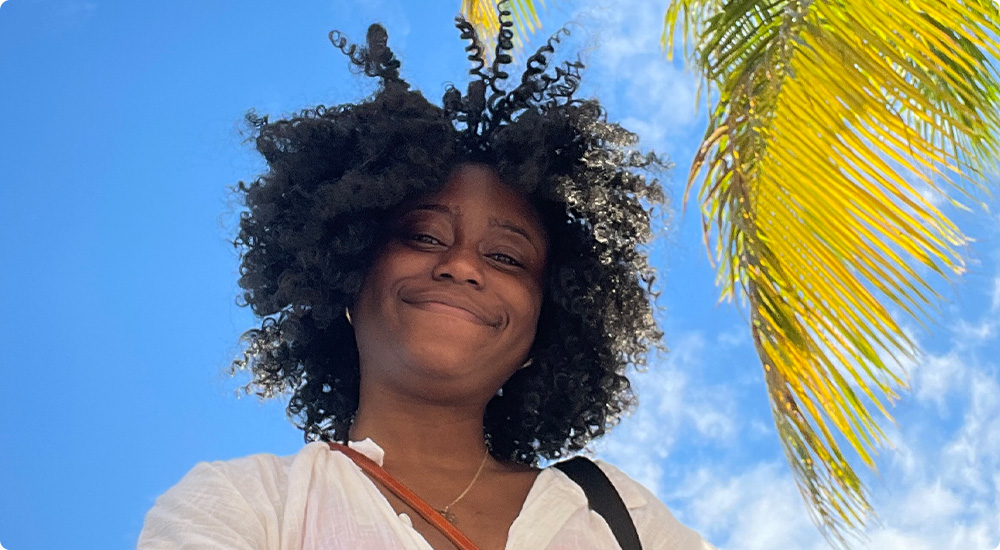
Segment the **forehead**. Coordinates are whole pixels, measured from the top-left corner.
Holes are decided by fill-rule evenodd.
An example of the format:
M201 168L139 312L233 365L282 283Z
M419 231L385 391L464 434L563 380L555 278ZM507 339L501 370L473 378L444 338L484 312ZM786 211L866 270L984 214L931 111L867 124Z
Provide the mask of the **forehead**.
M543 240L546 238L544 227L537 213L527 198L516 190L501 181L493 169L484 165L466 164L458 167L454 170L444 186L437 192L416 201L408 210L416 209L438 211L451 214L472 221L477 219L486 221L493 225L513 224Z
M500 208L516 213L526 218L532 218L535 214L527 199L515 190L502 182L496 172L488 166L475 164L462 164L454 170L443 188L433 195L433 199L459 204L472 205L477 204L485 207Z

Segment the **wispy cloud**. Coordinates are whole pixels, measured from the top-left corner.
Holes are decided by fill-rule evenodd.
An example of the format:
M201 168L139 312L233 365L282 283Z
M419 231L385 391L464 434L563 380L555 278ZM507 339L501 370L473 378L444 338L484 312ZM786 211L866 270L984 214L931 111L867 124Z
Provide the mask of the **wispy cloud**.
M754 465L741 472L733 472L716 465L702 466L688 476L685 483L671 494L666 495L671 502L684 502L685 513L679 514L706 537L729 550L760 550L778 548L791 548L803 550L822 547L822 540L806 516L800 495L784 464L780 462L768 462Z
M595 50L590 68L592 80L599 81L597 93L613 117L617 113L630 113L617 118L624 126L640 135L646 145L667 151L674 149L669 142L687 134L697 125L694 109L697 83L693 74L685 72L667 60L659 42L665 6L657 3L637 0L594 0L590 2L582 2L573 17L585 27L594 29L599 47Z
M730 349L739 347L752 345L750 333L746 326L742 324L733 326L728 330L720 332L716 335L717 344L725 349Z
M899 449L879 459L884 478L870 480L875 507L881 515L881 523L868 530L866 547L882 550L989 550L1000 540L1000 424L1000 389L996 377L996 365L979 364L965 355L948 352L926 368L945 365L953 382L943 387L938 378L917 377L918 389L953 394L954 418L962 419L956 424L943 422L936 408L937 399L911 400L904 404L906 420L901 433L895 434ZM828 548L807 517L801 497L785 463L779 459L733 466L721 458L697 464L671 464L683 468L679 487L660 487L660 498L674 505L676 514L721 547L730 550L761 550L781 547L805 550Z
M985 337L980 331L955 329L949 347L941 354L928 354L914 372L914 395L896 407L901 429L891 435L898 448L878 459L884 477L869 479L873 501L882 521L868 530L866 547L882 550L990 550L1000 539L1000 434L1000 383L997 378L998 363L983 360L983 354L993 357L1000 340L995 332ZM678 515L721 547L731 550L751 550L771 548L826 549L825 542L810 522L789 470L779 457L734 466L721 458L694 465L684 463L679 487L661 487L660 497L674 505ZM685 395L700 389L691 381L684 387ZM739 430L734 436L739 440L749 437Z
M632 377L640 402L639 410L594 447L600 456L614 463L655 492L663 487L664 465L679 437L726 445L734 438L739 428L735 406L730 397L730 389L704 382L695 374L702 370L706 351L705 338L700 332L689 332L673 338L672 349L664 362L650 366L649 371Z
M713 362L725 361L718 343L731 337L718 334L710 339L695 331L673 336L672 349L666 360L636 378L642 401L638 411L598 447L599 454L646 484L671 506L677 516L722 549L741 550L784 548L799 550L822 550L829 547L810 520L793 478L776 445L756 457L735 459L719 449L737 450L759 444L763 435L773 443L773 426L761 415L755 416L731 391L735 383L707 378ZM903 397L893 412L900 424L886 427L897 449L884 452L877 460L880 476L864 472L880 522L866 530L867 541L858 547L882 550L991 550L1000 542L1000 367L1000 331L989 328L995 315L994 310L951 322L948 341L909 366L913 393ZM753 356L752 346L737 346L729 351ZM990 307L995 287L981 288Z

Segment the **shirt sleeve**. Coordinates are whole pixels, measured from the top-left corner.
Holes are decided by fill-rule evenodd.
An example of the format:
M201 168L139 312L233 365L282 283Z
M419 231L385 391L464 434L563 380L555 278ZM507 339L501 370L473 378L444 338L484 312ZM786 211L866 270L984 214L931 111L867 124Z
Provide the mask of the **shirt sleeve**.
M625 499L627 494L633 498L637 495L645 502L635 507L629 505L629 511L635 524L643 550L718 550L696 532L678 521L663 502L642 485L617 468L603 461L596 461Z
M245 470L260 470L253 457L230 463L199 463L174 486L157 499L152 509L147 513L137 546L139 550L278 550L279 501L273 490L275 484L266 483L267 478Z

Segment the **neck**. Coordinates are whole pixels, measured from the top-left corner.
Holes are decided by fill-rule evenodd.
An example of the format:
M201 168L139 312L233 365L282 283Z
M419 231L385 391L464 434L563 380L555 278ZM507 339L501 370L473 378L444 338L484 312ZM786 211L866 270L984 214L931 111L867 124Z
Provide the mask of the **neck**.
M385 466L387 470L399 469L426 468L462 471L477 467L483 459L486 448L483 436L483 417L485 406L444 405L427 401L414 396L394 394L383 387L376 391L365 392L362 384L358 410L349 435L350 439L356 441L371 437L385 452Z

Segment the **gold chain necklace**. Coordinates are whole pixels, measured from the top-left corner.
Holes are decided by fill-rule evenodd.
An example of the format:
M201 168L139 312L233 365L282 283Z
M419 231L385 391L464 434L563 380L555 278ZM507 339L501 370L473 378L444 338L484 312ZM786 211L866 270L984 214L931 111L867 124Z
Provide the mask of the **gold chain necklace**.
M461 500L469 491L478 479L487 461L489 454L489 450L488 448L479 467L473 479L460 495L450 503L441 509L435 509L453 525L457 525L457 518L454 513L450 511L450 508Z

